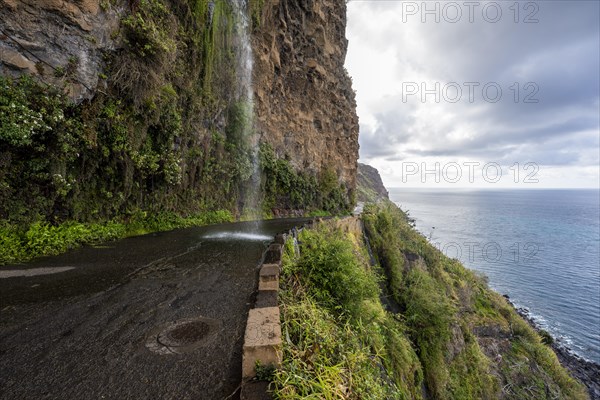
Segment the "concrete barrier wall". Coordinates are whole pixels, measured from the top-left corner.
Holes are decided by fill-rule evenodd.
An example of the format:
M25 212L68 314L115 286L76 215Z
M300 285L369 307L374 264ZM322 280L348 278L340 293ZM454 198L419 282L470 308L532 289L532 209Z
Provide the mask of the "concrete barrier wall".
M254 306L249 312L243 346L241 400L263 400L272 398L268 392L268 383L254 380L256 376L256 365L257 361L262 365L280 367L282 360L282 339L279 308L278 303L279 279L282 265L282 257L285 243L288 237L296 237L298 230L294 229L286 233L278 234L265 252L258 276L258 292Z
M243 346L241 400L262 400L271 399L268 390L268 382L253 380L256 376L256 365L257 361L264 366L270 365L280 367L282 360L282 336L278 301L279 281L282 265L282 258L286 241L290 236L297 240L297 235L304 228L299 228L277 235L266 251L259 271L258 292L254 306L249 312ZM358 237L362 236L362 226L359 217L348 217L330 222L341 229ZM315 222L313 221L304 226L308 227Z

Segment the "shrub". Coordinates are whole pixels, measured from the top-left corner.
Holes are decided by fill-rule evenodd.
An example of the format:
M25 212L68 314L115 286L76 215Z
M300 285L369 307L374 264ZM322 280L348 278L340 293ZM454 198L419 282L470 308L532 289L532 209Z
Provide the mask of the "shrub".
M263 206L267 212L275 206L291 209L300 209L309 212L319 210L325 213L341 214L346 213L350 210L351 202L343 185L338 184L336 174L330 169L324 169L319 177L295 170L289 161L277 157L272 147L265 143L260 143L259 158L262 174L262 189L264 193Z
M363 301L370 299L377 299L378 291L377 282L373 274L366 270L357 259L352 243L346 239L340 232L332 233L325 225L318 229L303 231L301 237L303 248L302 255L297 265L297 273L302 275L311 294L319 302L331 310L340 313L349 313L353 315L358 311Z
M300 236L300 256L296 252L293 239L286 241L283 262L281 301L282 319L282 331L285 338L283 367L276 372L273 385L275 398L284 399L313 398L336 399L420 399L422 374L418 360L403 332L401 324L385 312L379 300L376 273L365 264L364 249L360 243L331 224L324 224L315 229L303 231Z

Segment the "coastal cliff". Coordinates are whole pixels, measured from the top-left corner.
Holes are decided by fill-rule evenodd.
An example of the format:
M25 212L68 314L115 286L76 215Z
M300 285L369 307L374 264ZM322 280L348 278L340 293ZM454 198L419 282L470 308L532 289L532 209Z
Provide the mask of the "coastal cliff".
M505 298L489 288L485 278L465 268L459 261L445 256L412 227L407 215L390 201L380 198L366 204L360 217L322 221L302 231L296 240L293 236L286 243L280 282L279 305L281 312L282 330L285 334L282 364L269 379L275 398L290 399L309 395L320 398L372 399L585 399L589 398L584 386L570 376L550 347L548 336L536 331L525 321ZM372 193L380 189L376 179L359 179L359 192ZM375 169L359 166L359 170L368 170L372 177L379 176Z
M376 202L382 199L389 200L389 193L384 185L378 170L370 165L358 163L357 192L357 200L361 202Z
M323 221L301 232L297 240L291 237L286 244L280 283L279 304L284 335L282 366L271 376L274 397L280 399L304 398L379 399L588 399L585 387L570 376L551 349L503 297L489 288L484 278L467 269L456 260L446 257L412 227L406 215L390 201L367 204L359 220L355 217Z
M212 221L316 213L341 213L351 209L355 199L358 121L351 81L343 66L347 45L345 0L296 2L265 0L234 1L224 0L89 0L73 2L61 0L26 1L0 0L0 219L5 243L30 243L26 238L68 223L104 225L108 221L137 226L135 233ZM99 239L122 235L99 233ZM249 62L243 52L252 49ZM13 254L3 261L19 258Z
M361 222L330 221L304 231L298 243L287 242L283 264L281 302L285 340L283 367L274 373L274 391L281 399L320 394L325 398L487 398L518 399L561 398L586 399L584 387L567 374L543 340L501 296L489 290L485 280L439 252L411 227L405 214L389 202L378 172L367 166L359 166L357 179L358 123L351 81L343 66L347 47L345 0L252 0L247 3L222 0L80 0L0 0L0 264L22 261L40 255L55 254L77 246L152 231L240 219L295 214L344 214L352 207L355 198L383 200L365 207ZM253 97L244 94L239 68L251 73ZM248 45L253 49L252 63L240 63L240 52ZM249 40L239 33L247 28Z
M332 170L350 195L355 189L358 153L358 120L354 93L351 80L344 67L347 45L345 34L346 21L345 0L317 0L301 1L267 0L260 14L260 22L253 32L253 45L255 57L254 79L257 128L273 147L278 157L288 159L295 169L308 171L315 174L328 169Z

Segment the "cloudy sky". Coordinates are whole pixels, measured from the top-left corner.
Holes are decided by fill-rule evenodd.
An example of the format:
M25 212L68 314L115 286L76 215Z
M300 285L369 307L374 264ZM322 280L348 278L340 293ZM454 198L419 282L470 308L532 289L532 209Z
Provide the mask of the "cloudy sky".
M357 93L358 114L360 119L360 161L378 167L387 187L508 187L531 188L554 187L599 187L600 34L599 30L600 10L598 1L442 1L351 0L348 4L348 25L346 33L349 43L346 65Z

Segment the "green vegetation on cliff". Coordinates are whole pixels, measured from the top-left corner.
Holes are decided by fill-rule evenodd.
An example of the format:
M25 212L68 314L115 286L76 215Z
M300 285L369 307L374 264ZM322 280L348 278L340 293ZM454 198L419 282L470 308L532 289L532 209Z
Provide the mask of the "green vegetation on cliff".
M485 280L463 267L458 261L447 258L411 227L406 216L393 204L386 202L377 205L367 204L362 220L377 264L371 266L360 224L344 221L323 223L300 234L298 255L290 239L286 245L280 299L284 353L283 366L275 375L272 387L276 398L385 399L393 398L404 399L434 398L439 399L587 399L586 390L561 367L554 353L502 297L488 288Z
M287 242L284 256L280 298L284 344L284 358L282 368L276 372L274 382L274 396L283 399L309 398L342 399L348 398L363 399L413 398L418 396L423 376L417 357L406 338L403 325L392 314L385 311L379 300L378 274L367 265L368 255L361 243L361 235L359 231L322 223L317 228L303 231L300 236L300 255L296 254L291 240Z
M54 254L84 243L92 243L138 232L168 229L253 215L270 216L274 209L296 209L307 213L323 210L331 213L348 211L353 200L348 198L348 189L338 184L337 177L326 170L314 175L295 170L287 160L278 159L265 143L258 160L247 136L252 119L247 106L237 95L235 17L231 2L196 0L139 0L123 13L119 30L112 33L119 45L116 50L105 53L106 69L93 99L76 105L68 97L69 72L67 67L64 88L52 87L27 76L15 80L0 75L0 264L26 260L39 255ZM263 189L257 198L263 209L253 210L244 200L255 185ZM249 9L254 25L259 23L264 0L250 0ZM259 161L261 183L253 179L254 164ZM113 7L114 2L104 1L103 8ZM33 245L38 239L53 245Z
M235 21L228 2L216 2L211 12L206 1L176 1L140 0L134 10L122 16L121 29L114 34L120 37L121 48L107 55L106 88L100 88L93 100L75 106L60 89L36 82L26 76L16 81L0 76L0 218L22 226L39 220L57 224L64 221L97 222L120 216L127 217L140 211L171 212L184 216L208 210L235 209L244 174L240 172L250 156L238 150L243 144L229 141L225 129L236 116L235 104L230 101L235 89L231 29Z
M261 170L263 174L262 181L262 191L264 195L262 202L263 210L267 213L273 208L280 207L285 209L298 210L313 212L318 210L333 214L342 214L350 211L353 201L347 197L347 191L343 184L339 184L335 173L330 169L325 169L317 176L295 170L287 160L277 158L269 144L262 144L259 153Z
M357 176L357 200L360 202L377 202L382 199L388 199L388 192L383 183L378 170L371 166L366 164L358 163Z

